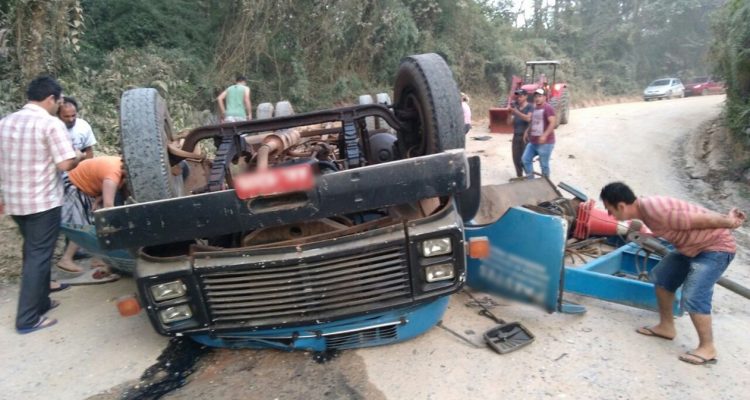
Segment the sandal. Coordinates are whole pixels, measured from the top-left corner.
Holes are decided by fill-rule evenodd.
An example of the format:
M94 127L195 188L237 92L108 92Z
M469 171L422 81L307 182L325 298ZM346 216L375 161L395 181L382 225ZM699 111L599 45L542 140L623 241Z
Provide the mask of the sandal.
M17 332L20 334L26 334L55 325L58 321L56 319L52 319L42 316L38 321L38 322L31 327L27 328L17 328Z

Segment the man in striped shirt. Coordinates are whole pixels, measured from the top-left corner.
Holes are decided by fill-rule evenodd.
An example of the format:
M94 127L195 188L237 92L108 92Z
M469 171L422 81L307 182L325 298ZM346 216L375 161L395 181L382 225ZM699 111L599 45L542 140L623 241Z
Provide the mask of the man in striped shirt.
M23 264L16 323L18 333L28 333L54 325L57 320L44 317L45 313L59 304L49 298L51 260L59 231L63 193L60 171L67 171L75 167L84 155L74 150L64 124L55 115L62 101L62 89L54 78L45 76L34 79L27 88L28 103L20 110L0 120L0 186L2 190L2 199L0 203L0 213L5 212L14 219L23 237Z
M640 219L652 232L654 236L661 237L670 242L677 249L663 258L654 268L648 276L654 284L659 308L660 321L656 326L637 328L639 334L672 340L676 334L672 311L676 290L682 285L682 306L689 314L698 334L699 343L697 348L680 356L679 360L694 364L715 363L717 351L714 345L712 331L711 306L713 287L731 262L736 252L736 244L730 230L740 227L746 219L746 214L735 208L723 215L685 201L663 196L656 196L636 198L632 190L624 183L616 182L606 185L602 190L600 196L609 214L620 220Z

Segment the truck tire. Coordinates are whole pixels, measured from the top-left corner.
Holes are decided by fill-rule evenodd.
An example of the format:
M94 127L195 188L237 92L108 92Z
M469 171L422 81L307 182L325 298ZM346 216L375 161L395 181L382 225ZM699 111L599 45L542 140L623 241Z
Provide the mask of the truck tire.
M377 93L375 99L376 103L381 105L390 106L392 104L390 96L386 93ZM386 130L390 132L394 132L391 128L384 120L380 118L375 118L375 129L379 129Z
M406 127L398 133L398 148L402 157L410 157L437 153L451 149L461 149L465 148L464 123L460 95L451 71L445 61L436 53L409 56L402 60L394 85L394 112Z
M268 119L273 117L274 108L273 104L266 102L267 103L262 103L257 106L256 113L256 119Z
M560 124L567 124L569 120L570 99L570 95L568 89L564 89L561 96L562 100L561 108L562 107L560 115Z
M127 182L132 198L137 202L147 202L180 196L181 176L172 176L168 157L167 146L172 139L172 133L170 119L165 101L154 88L138 88L127 91L122 95L120 113L120 136L124 163L127 173Z
M372 95L367 94L358 96L358 105L365 105L374 104ZM375 117L365 117L366 127L369 133L376 129L376 124Z
M292 106L289 101L281 101L276 103L274 113L274 117L281 117L294 115L294 111Z

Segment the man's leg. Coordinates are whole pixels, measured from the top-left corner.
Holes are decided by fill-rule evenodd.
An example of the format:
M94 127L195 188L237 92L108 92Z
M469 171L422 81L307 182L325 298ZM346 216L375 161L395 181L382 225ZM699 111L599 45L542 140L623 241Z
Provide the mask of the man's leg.
M546 177L550 177L550 158L555 144L540 144L537 151L540 157L540 162L542 174Z
M517 177L521 178L524 174L524 168L523 163L521 158L524 151L524 144L522 136L514 136L512 142L512 154L513 162L516 172Z
M534 174L533 167L533 158L536 154L535 145L529 142L526 146L522 156L522 161L526 174L527 178L532 179Z
M643 327L636 330L640 333L648 335L655 335L667 338L675 338L676 332L672 308L675 298L675 293L677 289L685 280L687 276L689 268L689 259L680 253L672 252L662 258L662 260L653 268L649 274L649 280L654 284L660 320L658 324L650 327Z
M71 273L79 273L85 271L82 267L75 263L74 259L75 255L79 248L79 246L74 241L69 241L69 242L63 254L57 264L58 268Z
M690 352L707 360L715 358L717 353L713 339L712 328L711 305L714 285L726 269L733 258L733 254L722 252L704 252L691 259L690 271L683 286L683 297L684 307L690 316L698 335L699 342L698 347ZM689 355L683 355L682 359L687 358L697 362L703 361Z
M13 216L14 219L21 229L24 238L23 251L23 266L16 322L17 329L29 328L36 324L41 316L50 309L49 289L51 261L59 231L61 208L57 207L40 213L24 216Z

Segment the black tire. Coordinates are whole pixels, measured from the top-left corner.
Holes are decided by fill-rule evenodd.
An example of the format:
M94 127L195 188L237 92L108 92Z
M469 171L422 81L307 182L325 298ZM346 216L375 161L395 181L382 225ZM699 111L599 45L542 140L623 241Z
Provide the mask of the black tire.
M404 157L410 157L436 153L451 149L461 149L465 148L464 123L460 95L450 69L443 59L436 53L410 56L402 60L394 85L394 110L397 116L405 125L405 129L398 132L398 145L400 154Z
M177 177L172 175L167 150L167 145L172 139L171 123L167 109L166 103L156 90L151 88L139 88L126 91L121 98L120 127L121 142L123 157L127 173L127 181L131 196L137 202L147 202L180 196L181 188L181 176Z
M560 124L567 124L569 120L570 98L570 94L567 89L563 89L563 92L561 96L562 100L560 117Z
M274 113L274 117L278 117L289 116L294 115L294 111L292 106L289 101L281 101L276 103Z
M268 119L273 117L274 107L271 103L262 103L257 106L256 113L256 119Z
M563 108L561 97L554 97L550 99L549 98L549 103L555 111L556 118L555 127L556 128L562 123L561 120L560 116L562 113L562 106Z

